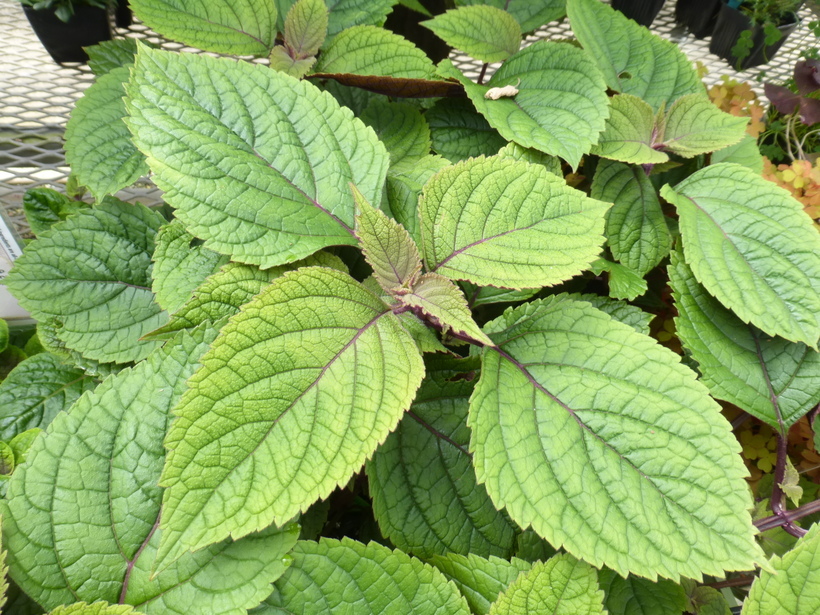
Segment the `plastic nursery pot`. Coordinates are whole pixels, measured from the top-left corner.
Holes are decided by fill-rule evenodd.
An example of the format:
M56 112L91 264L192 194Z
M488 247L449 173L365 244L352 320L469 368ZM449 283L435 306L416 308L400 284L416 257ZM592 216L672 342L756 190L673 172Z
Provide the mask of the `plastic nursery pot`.
M648 27L650 26L664 4L665 0L612 0L611 6L641 25Z
M132 23L132 13L127 0L118 0L114 9L115 23L118 28L128 28Z
M696 38L701 39L712 34L721 4L721 0L678 0L675 9L675 18L678 23L684 25Z
M709 48L710 52L728 61L731 66L742 70L767 63L772 60L777 51L782 46L786 39L798 26L798 20L796 15L792 14L787 22L776 27L783 36L771 45L765 45L765 35L763 26L752 23L748 16L737 9L731 8L724 3L720 8ZM732 51L742 32L752 30L752 37L753 45L749 56L740 61Z
M67 22L60 21L52 10L35 10L27 5L23 7L26 15L35 33L56 63L72 62L88 62L88 57L83 48L113 38L106 9L85 5L75 4L73 17Z

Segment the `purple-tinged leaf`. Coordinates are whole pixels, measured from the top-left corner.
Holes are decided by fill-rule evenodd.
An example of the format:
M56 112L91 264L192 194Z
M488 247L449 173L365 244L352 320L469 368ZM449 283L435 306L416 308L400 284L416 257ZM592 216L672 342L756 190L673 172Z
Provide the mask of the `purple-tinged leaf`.
M764 86L765 94L780 113L787 115L794 113L800 102L801 97L785 87L767 83Z
M800 94L805 95L809 94L820 88L820 60L804 60L796 63L794 70L794 80Z

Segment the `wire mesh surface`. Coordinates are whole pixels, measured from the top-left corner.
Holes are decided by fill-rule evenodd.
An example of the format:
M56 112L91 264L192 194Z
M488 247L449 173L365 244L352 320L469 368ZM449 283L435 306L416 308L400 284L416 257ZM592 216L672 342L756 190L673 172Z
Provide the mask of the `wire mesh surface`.
M0 0L0 128L0 202L19 233L25 237L29 231L21 209L23 194L30 188L44 185L64 191L69 169L65 163L62 139L66 123L76 101L93 81L93 75L87 66L75 64L56 65L33 33L18 0ZM803 51L818 43L806 25L815 18L807 7L801 11L802 24L787 40L771 64L741 72L733 71L724 61L708 52L709 40L697 40L674 22L674 0L668 0L651 27L654 32L677 43L692 61L701 61L709 71L704 80L709 85L717 83L723 74L754 82L764 68L767 80L784 80L790 76L793 65ZM147 178L116 195L125 200L152 205L161 202L161 193ZM179 44L162 39L138 22L127 29L115 29L115 36L146 39L170 50L196 51ZM540 39L560 39L572 36L567 20L543 27L525 40L524 46ZM481 70L481 63L454 51L453 62L474 80ZM498 66L488 68L488 76Z

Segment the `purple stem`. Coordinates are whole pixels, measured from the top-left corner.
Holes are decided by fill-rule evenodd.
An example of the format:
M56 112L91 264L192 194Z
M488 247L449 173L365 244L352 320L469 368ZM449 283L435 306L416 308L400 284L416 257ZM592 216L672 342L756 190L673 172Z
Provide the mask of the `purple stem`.
M805 504L791 511L784 511L782 515L775 515L754 521L754 524L757 528L761 532L781 526L788 522L792 522L815 513L820 512L820 500L816 500Z
M477 82L479 85L483 84L483 79L485 75L486 71L488 67L488 63L484 63L481 70L477 80Z
M777 457L771 501L771 508L775 517L779 517L784 520L781 525L785 531L794 536L799 538L806 534L806 530L796 525L786 509L784 505L785 497L781 485L785 479L785 474L788 456L788 444L787 435L776 434L777 448Z

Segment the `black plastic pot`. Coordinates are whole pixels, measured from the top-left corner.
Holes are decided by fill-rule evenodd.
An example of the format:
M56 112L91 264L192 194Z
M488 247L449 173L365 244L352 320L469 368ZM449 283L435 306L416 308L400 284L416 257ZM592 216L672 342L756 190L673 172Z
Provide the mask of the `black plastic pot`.
M94 45L106 40L111 40L112 34L106 9L85 5L74 5L74 16L66 23L57 18L53 11L35 10L27 5L23 7L26 15L35 33L56 63L71 62L88 62L88 57L82 47Z
M786 39L798 27L798 20L796 15L792 15L788 22L777 26L783 36L776 42L770 45L765 44L764 26L752 23L748 16L736 9L728 7L724 2L720 8L709 48L710 52L728 61L732 67L742 70L767 63L772 60L774 56ZM753 45L749 56L740 61L732 51L742 33L748 30L752 31Z
M648 27L650 26L664 4L665 0L612 0L611 6L641 25Z
M127 0L118 0L116 5L114 14L115 18L115 23L118 28L128 28L133 22L132 13Z
M696 38L701 39L712 34L721 4L721 0L678 0L675 9L675 17L677 22L685 26Z

